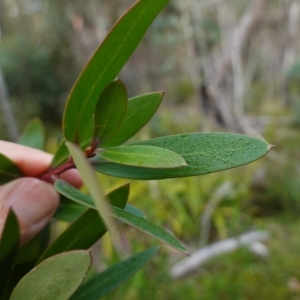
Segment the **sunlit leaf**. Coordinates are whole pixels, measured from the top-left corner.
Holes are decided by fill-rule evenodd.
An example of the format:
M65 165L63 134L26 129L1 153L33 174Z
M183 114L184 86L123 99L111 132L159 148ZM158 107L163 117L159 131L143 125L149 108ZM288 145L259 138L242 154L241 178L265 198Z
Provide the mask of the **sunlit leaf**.
M143 167L148 168L174 168L184 166L186 166L184 159L176 153L167 149L157 147L149 146L122 146L99 149L97 151L98 158L100 158L100 163L103 159L105 161L122 165ZM91 159L92 163L95 163L97 160L97 156Z
M8 291L8 285L9 275L13 267L19 245L20 240L19 225L17 218L14 212L10 210L6 219L0 241L0 296L1 294L4 300L4 296Z
M92 57L78 78L70 94L65 108L63 120L63 132L66 140L79 144L88 137L92 138L92 133L86 124L91 118L94 112L99 96L107 85L114 80L140 42L146 31L163 7L167 4L168 0L141 0L132 6L114 26Z
M42 150L44 150L45 140L45 130L42 122L38 119L33 119L27 126L24 131L19 141L19 144Z
M15 163L8 158L4 155L0 153L0 184L4 184L10 181L21 177L25 175L22 172ZM1 148L0 150L1 152Z
M159 248L160 247L154 246L144 251L134 255L128 258L109 268L103 272L95 276L88 281L83 284L72 296L69 300L97 300L105 295L110 292L136 273L140 269L155 255Z
M36 267L24 277L23 277L14 290L11 296L10 300L30 299L41 300L67 300L75 291L84 279L91 264L91 257L88 251L77 251L63 253L52 257L44 261Z
M183 157L188 165L183 167L171 169L152 169L139 167L127 166L110 163L105 163L93 164L94 169L99 172L112 176L135 179L142 179L146 180L172 178L200 175L228 169L247 164L256 160L267 154L273 146L262 140L249 136L237 134L223 133L193 133L191 134L182 134L163 137L137 143L134 145L146 145L160 147L176 152Z
M98 140L100 144L110 139L115 135L119 128L124 118L127 108L127 102L128 102L126 89L123 83L119 80L111 83L107 86L101 94L96 107L94 119L95 123L94 140Z
M114 146L120 145L136 134L152 117L158 108L163 98L164 94L163 92L156 92L137 96L129 99L128 104L127 111L124 119L117 133L113 137L113 138L102 144L103 147Z

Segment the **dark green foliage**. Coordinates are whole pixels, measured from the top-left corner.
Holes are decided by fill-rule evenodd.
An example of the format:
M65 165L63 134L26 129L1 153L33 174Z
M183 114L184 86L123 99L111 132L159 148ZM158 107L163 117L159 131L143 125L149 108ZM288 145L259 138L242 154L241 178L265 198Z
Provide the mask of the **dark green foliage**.
M14 263L19 245L20 240L19 225L16 216L12 210L10 210L7 217L2 234L0 242L0 289L3 299L7 298L8 289L8 285L10 277L9 275L13 269Z
M168 0L143 0L137 2L116 24L94 54L78 78L70 94L64 113L63 130L66 140L81 144L86 141L88 136L92 137L93 133L86 131L87 122L92 117L100 94L109 83L113 81L136 48L150 25L161 10L167 4Z
M118 131L114 137L106 142L102 144L103 147L119 145L125 142L141 129L152 117L156 111L160 104L163 98L164 93L160 92L151 93L139 96L129 99L128 104L127 110L123 121Z
M19 178L23 176L23 174L19 168L8 158L2 154L0 152L0 184L3 184L15 179Z
M114 231L122 222L151 236L181 252L186 253L185 247L169 232L146 219L144 213L137 208L127 203L129 192L129 184L124 185L105 195L95 171L118 177L141 179L159 179L200 175L232 168L252 162L267 154L272 147L264 141L249 136L226 133L199 133L174 135L122 146L149 121L156 111L163 97L163 92L151 93L128 99L126 88L120 80L114 81L117 76L136 48L152 22L169 0L139 0L117 22L81 72L70 93L64 110L62 131L64 138L57 150L49 170L40 176L41 180L54 183L56 189L61 195L61 202L54 218L72 223L47 247L43 241L48 242L48 233L42 234L28 245L30 255L24 258L24 250L20 252L16 259L19 236L18 224L13 212L9 214L0 245L0 267L1 279L0 298L7 296L15 286L11 296L11 300L32 299L96 299L105 295L139 270L157 251L159 247L153 247L132 256L107 269L102 273L93 276L76 291L84 279L91 264L90 254L87 250L108 231L116 248L120 250L120 241ZM40 149L44 146L45 139L43 125L37 120L31 123L20 140L22 144ZM14 179L24 176L17 166L7 158L0 154L0 184L6 183ZM86 194L58 178L61 174L72 168L77 168L89 194ZM14 268L15 272L8 289L9 272ZM19 282L16 272L25 275ZM56 82L48 84L56 86Z
M127 102L128 102L126 89L124 85L121 81L114 81L107 86L104 90L100 96L95 110L94 117L94 134L93 139L100 141L97 143L102 144L106 141L111 139L117 132L119 128L123 121L127 108Z
M97 275L93 278L81 286L71 298L71 300L90 299L88 300L98 299L103 296L110 292L131 276L139 270L151 257L158 251L159 247L155 246L157 247L152 247L142 252L132 256L125 260L113 266L101 273Z

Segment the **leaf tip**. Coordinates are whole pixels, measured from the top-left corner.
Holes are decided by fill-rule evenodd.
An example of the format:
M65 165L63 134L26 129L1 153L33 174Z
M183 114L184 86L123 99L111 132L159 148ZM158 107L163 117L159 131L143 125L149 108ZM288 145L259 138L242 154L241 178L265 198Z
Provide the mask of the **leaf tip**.
M272 150L275 146L276 145L270 144L269 143L268 150L268 151Z

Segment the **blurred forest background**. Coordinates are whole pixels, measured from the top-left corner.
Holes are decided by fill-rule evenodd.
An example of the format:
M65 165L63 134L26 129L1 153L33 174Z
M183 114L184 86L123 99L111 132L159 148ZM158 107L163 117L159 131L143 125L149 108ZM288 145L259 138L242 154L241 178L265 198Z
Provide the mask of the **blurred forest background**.
M166 91L165 99L155 117L135 138L144 139L170 134L200 131L225 131L248 134L265 139L276 146L266 157L250 165L227 171L198 177L145 182L132 181L130 201L145 211L150 220L167 228L183 241L191 253L214 243L252 231L264 234L264 238L240 247L237 251L220 255L200 265L192 272L178 278L170 271L173 265L184 257L165 246L151 263L123 286L110 295L107 299L268 299L300 299L300 146L300 0L172 0L153 24L142 42L119 76L127 86L129 96L162 90ZM46 149L52 152L61 139L60 128L63 109L68 94L80 71L113 24L133 2L125 0L48 1L42 0L0 0L0 139L16 141L30 119L38 117L43 121L48 135ZM154 242L132 230L124 232L124 239L128 252L135 252ZM102 269L118 260L109 243L102 243L93 250L99 258L96 268ZM107 190L129 181L100 176Z

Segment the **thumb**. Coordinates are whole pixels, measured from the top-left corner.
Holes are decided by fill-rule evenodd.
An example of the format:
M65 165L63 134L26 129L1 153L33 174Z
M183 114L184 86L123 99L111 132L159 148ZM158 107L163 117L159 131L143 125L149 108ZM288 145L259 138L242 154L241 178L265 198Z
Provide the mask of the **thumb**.
M21 245L25 244L32 238L50 221L58 206L59 200L59 195L51 185L38 179L34 178L25 177L10 182L4 185L0 186L0 237L2 232L9 209L12 208L16 214L20 225Z

